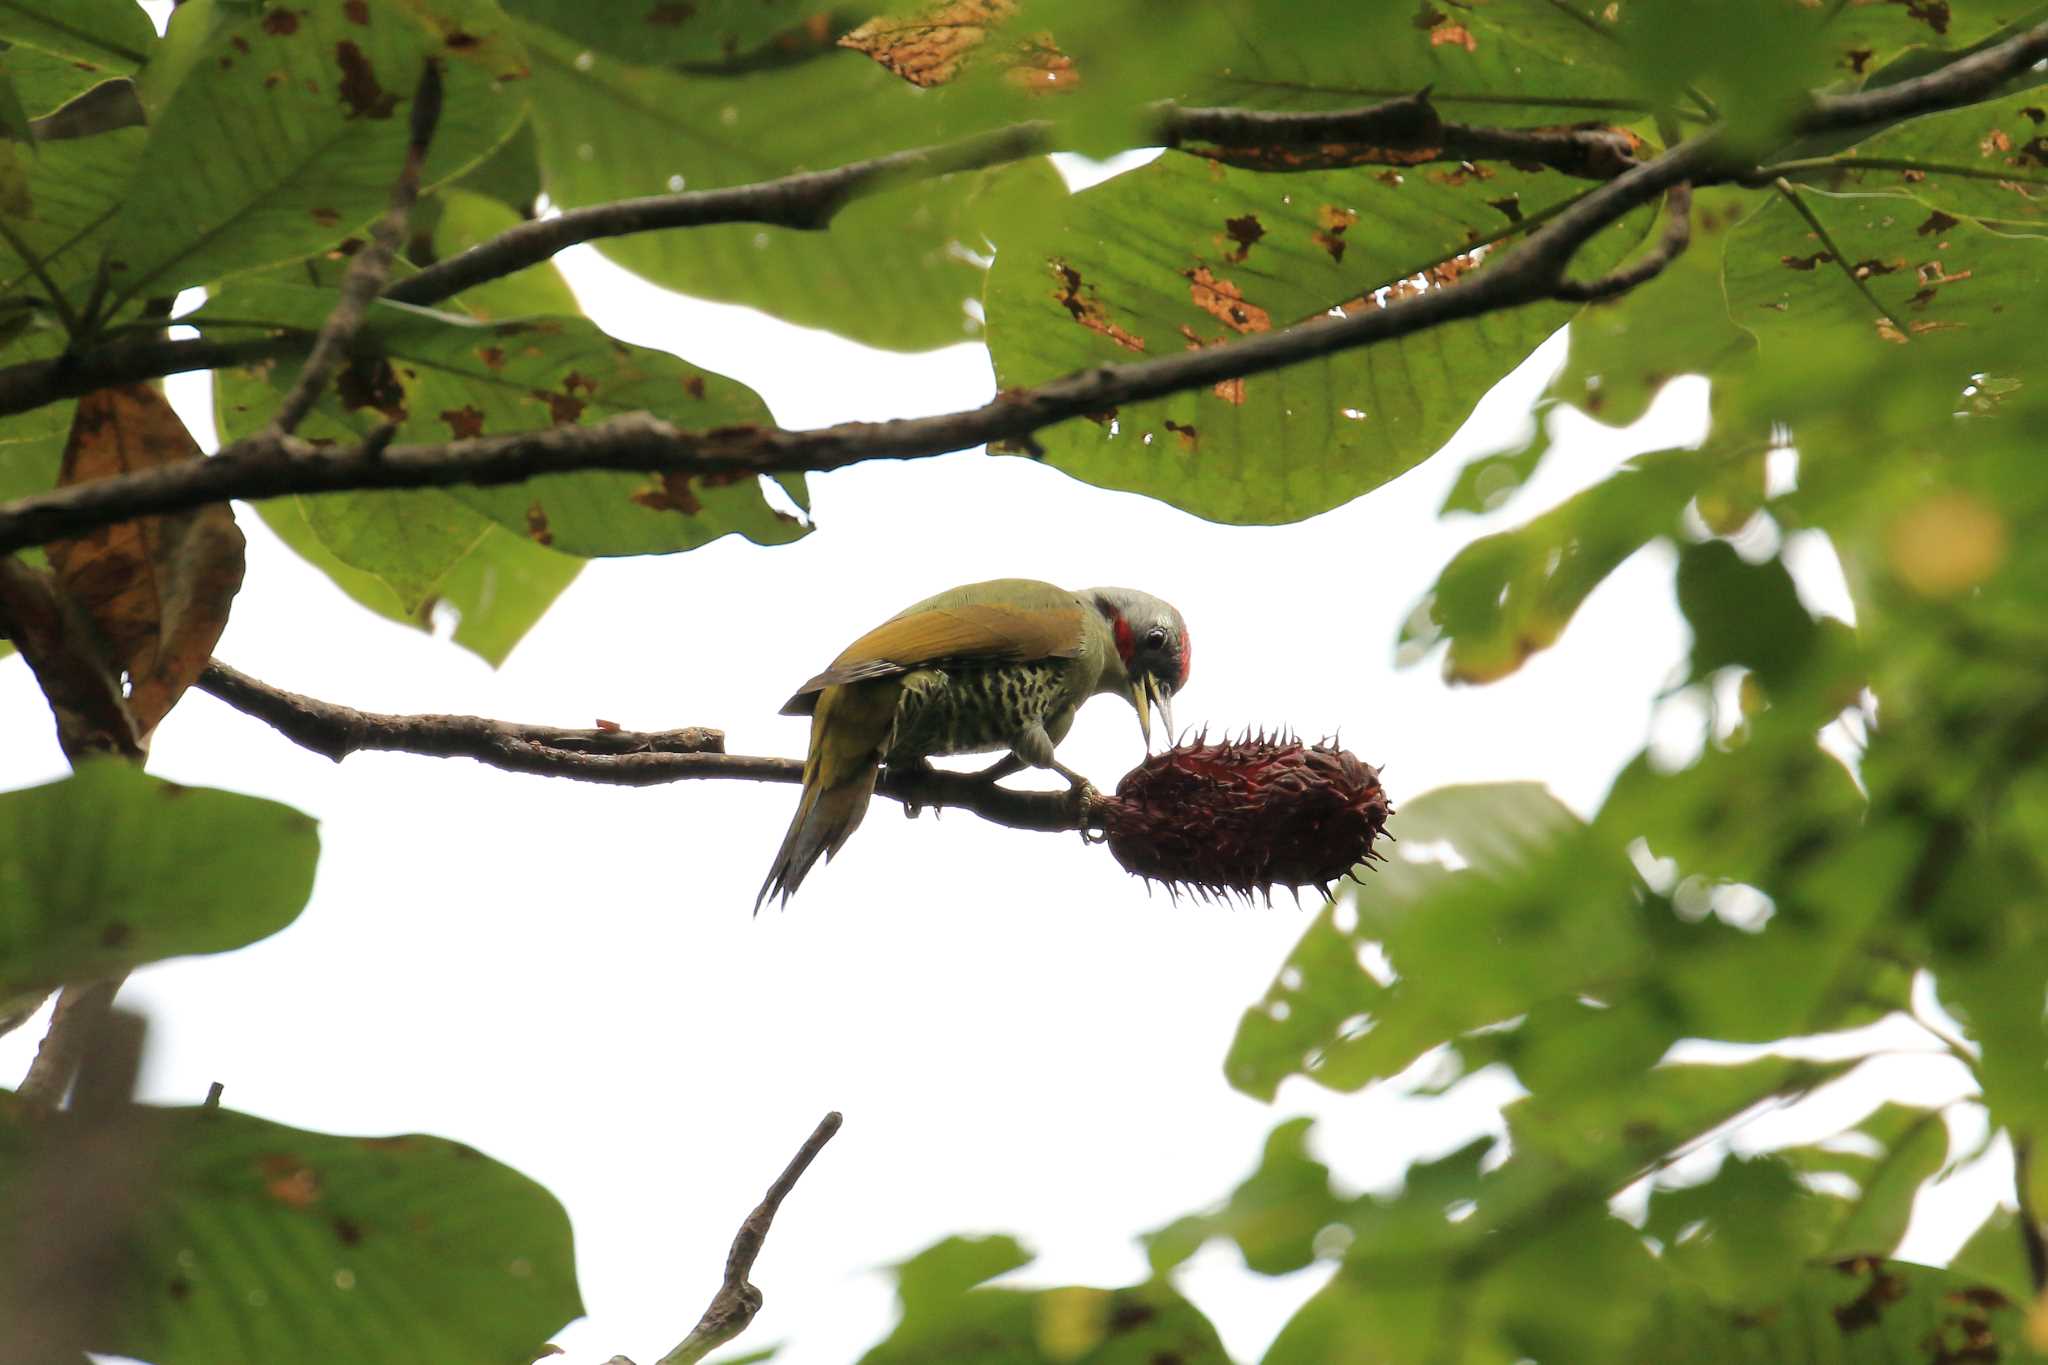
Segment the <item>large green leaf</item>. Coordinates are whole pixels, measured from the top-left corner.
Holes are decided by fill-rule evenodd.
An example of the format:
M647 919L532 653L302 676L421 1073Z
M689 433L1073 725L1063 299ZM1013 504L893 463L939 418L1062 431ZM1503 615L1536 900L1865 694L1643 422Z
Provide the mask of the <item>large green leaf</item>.
M1446 566L1426 598L1403 626L1400 641L1405 658L1418 659L1439 644L1446 644L1442 671L1449 682L1489 683L1512 673L1534 654L1554 644L1590 593L1643 545L1677 531L1680 515L1699 485L1707 461L1698 453L1681 451L1650 455L1522 526L1481 538L1464 547Z
M825 49L763 66L681 75L596 54L529 25L536 80L534 121L548 195L565 210L630 197L753 182L928 142L940 132L919 93L854 52ZM983 177L975 172L914 184L848 205L822 234L745 223L646 233L600 242L604 254L662 286L697 296L747 304L797 324L826 328L869 345L917 351L973 339L980 329L965 307L982 285L970 205Z
M50 0L0 0L0 41L36 49L70 60L132 71L145 64L157 42L157 34L147 14L132 0Z
M161 958L234 949L278 931L297 917L310 892L319 843L312 819L286 806L249 796L164 782L124 763L107 760L84 763L70 778L0 795L0 998L62 982L96 978Z
M1957 216L1996 222L2002 232L2048 233L2048 101L2048 92L2035 89L2000 100L1907 121L1863 142L1833 170L1813 174L1823 188L1877 192L1888 190ZM1880 158L1914 165L1861 168L1858 161Z
M644 64L717 63L752 55L771 40L809 21L833 13L833 6L820 0L619 0L595 7L580 0L503 0L506 12L616 58Z
M1154 1365L1170 1360L1187 1365L1229 1365L1229 1359L1208 1319L1169 1284L1157 1280L1117 1290L1071 1287L1036 1290L976 1288L982 1281L1027 1263L1031 1257L1012 1238L952 1238L927 1249L897 1268L903 1316L891 1335L861 1358L863 1365L929 1365L969 1359L998 1360L1014 1365Z
M2048 241L1998 232L1993 225L1957 218L1893 194L1833 194L1806 187L1797 194L1827 234L1826 239L1783 198L1767 204L1729 234L1724 277L1729 311L1736 322L1755 334L1766 360L1817 345L1870 350L1934 332L1986 327L2048 288Z
M258 514L285 543L329 577L344 593L381 616L430 632L437 627L436 609L444 604L458 616L452 640L497 667L581 570L583 560L547 549L470 513L470 524L482 523L481 534L453 562L443 562L424 588L403 576L398 556L346 545L350 550L383 565L383 575L352 565L324 542L310 518L313 499L296 497L268 500L257 505ZM394 534L407 535L417 522L441 516L461 519L466 510L440 490L421 490L403 495L410 501L354 504L355 512L366 517L381 510Z
M42 299L47 291L36 265L55 287L74 302L82 302L97 266L97 248L123 199L143 153L146 133L133 127L91 137L40 142L32 153L11 143L0 143L0 166L6 167L0 208L0 299L26 306L27 298Z
M380 354L360 357L315 408L301 434L357 441L388 420L398 424L400 440L432 442L582 423L645 409L687 428L768 423L768 409L749 388L660 351L624 345L580 317L541 317L480 324L452 314L387 304L375 306L364 337ZM507 486L455 488L438 509L409 512L402 506L416 494L356 494L310 499L306 516L339 557L420 593L480 538L479 525L450 511L459 505L560 552L588 556L673 552L737 532L760 544L788 544L808 529L767 503L757 479L698 480L602 472L545 477ZM202 325L255 320L302 326L325 314L333 294L312 287L253 282L226 290L194 317ZM259 427L294 377L288 368L266 367L260 381L244 373L224 378L224 435L233 437ZM396 541L384 531L401 518L410 529Z
M430 186L463 170L509 136L523 114L525 57L503 18L481 0L365 0L360 4L280 8L211 31L150 128L146 171L137 175L104 242L104 255L118 298L152 296L312 254L337 242L383 210L405 158L413 93L430 59L441 64L446 97L422 177Z
M138 1109L117 1119L117 1134L149 1170L132 1208L108 1207L108 1217L128 1220L116 1294L92 1330L92 1348L167 1365L319 1365L345 1360L372 1365L520 1365L540 1354L548 1336L581 1312L568 1217L555 1198L532 1180L463 1144L428 1136L350 1137L309 1132L218 1108ZM20 1106L0 1101L0 1189L34 1181L36 1148ZM71 1136L107 1141L105 1131Z
M1437 288L1472 266L1469 247L1577 193L1559 174L1494 165L1375 168L1281 176L1227 168L1200 158L1170 155L1072 197L1056 216L994 226L997 254L986 294L991 346L1000 386L1025 386L1097 364L1182 353L1318 318L1334 307L1378 308L1382 290L1410 291L1409 277L1428 271ZM1314 515L1378 486L1433 453L1461 424L1479 398L1572 315L1565 305L1538 305L1434 329L1412 337L1106 413L1039 433L1047 461L1091 483L1147 493L1216 521L1279 522ZM1595 238L1578 268L1593 274L1620 253L1641 226L1633 221Z

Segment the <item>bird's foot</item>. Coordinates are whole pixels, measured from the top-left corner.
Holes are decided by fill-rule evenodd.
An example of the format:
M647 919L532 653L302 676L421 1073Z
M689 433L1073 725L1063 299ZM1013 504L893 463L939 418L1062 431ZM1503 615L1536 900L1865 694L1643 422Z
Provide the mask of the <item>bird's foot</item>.
M916 783L926 782L935 775L936 769L925 759L920 757L890 764L890 768ZM923 803L906 799L902 804L907 819L918 819L926 808ZM933 806L935 814L938 808Z

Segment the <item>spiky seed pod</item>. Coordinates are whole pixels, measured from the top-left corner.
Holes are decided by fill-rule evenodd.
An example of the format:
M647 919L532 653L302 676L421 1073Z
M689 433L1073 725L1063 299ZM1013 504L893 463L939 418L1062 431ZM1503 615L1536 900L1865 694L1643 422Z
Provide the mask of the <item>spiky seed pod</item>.
M1317 887L1327 896L1332 884L1377 855L1372 847L1391 811L1375 768L1329 742L1306 745L1290 735L1247 734L1239 739L1209 744L1205 735L1150 757L1120 781L1115 797L1102 799L1095 808L1111 851L1126 871L1178 890L1214 897L1260 893L1270 902L1273 887Z

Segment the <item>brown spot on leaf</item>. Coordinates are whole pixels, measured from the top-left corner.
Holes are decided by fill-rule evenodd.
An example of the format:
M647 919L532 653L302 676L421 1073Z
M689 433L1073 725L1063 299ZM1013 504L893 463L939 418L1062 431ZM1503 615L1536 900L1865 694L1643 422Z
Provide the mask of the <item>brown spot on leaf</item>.
M1461 47L1469 53L1476 51L1477 44L1476 39L1467 28L1461 25L1445 23L1437 26L1430 30L1429 40L1432 47L1437 47L1449 45Z
M444 45L450 50L461 51L479 47L482 41L480 38L459 28L453 28L444 37ZM498 76L499 80L521 79L531 74L524 66L519 68L500 72Z
M131 926L120 922L110 922L102 930L99 936L99 945L103 948L111 950L120 948L129 942L133 936Z
M1924 286L1935 286L1963 281L1971 278L1973 272L1967 269L1952 273L1947 271L1939 260L1930 260L1917 267L1916 276L1919 283Z
M1245 300L1239 287L1227 280L1217 277L1204 265L1181 272L1190 282L1190 297L1193 304L1240 334L1263 332L1271 330L1271 320L1268 311Z
M705 396L706 390L705 382L702 376L696 375L689 375L682 378L681 384L686 393L694 400L702 401Z
M1183 425L1167 418L1164 422L1165 429L1177 436L1184 452L1192 453L1198 448L1199 432L1193 424Z
M579 421L587 406L583 400L566 393L557 394L541 390L534 390L531 395L548 406L552 422L556 425L572 424Z
M335 55L343 75L337 92L348 107L350 118L388 119L393 115L397 102L397 96L383 89L368 59L359 46L352 41L345 40L336 44Z
M1801 271L1813 271L1820 264L1834 259L1832 253L1822 250L1806 256L1784 255L1780 257L1781 264L1791 269Z
M654 27L675 27L696 15L696 6L683 0L666 0L651 6L646 19L647 24Z
M1943 233L1958 223L1958 219L1939 210L1935 210L1930 213L1929 217L1916 228L1916 235L1928 236Z
M356 357L336 376L336 393L346 407L352 410L373 408L391 422L403 422L408 414L404 404L404 392L396 373L388 360L381 357Z
M1225 258L1235 263L1242 263L1247 257L1251 249L1265 234L1265 230L1256 215L1249 214L1239 217L1225 219L1225 231L1228 238L1237 244L1235 249L1227 253Z
M333 1220L332 1227L338 1240L345 1246L353 1247L359 1245L363 1238L363 1232L359 1224L345 1217L338 1217Z
M594 395L599 387L596 381L575 371L571 371L562 381L563 392L573 395L580 387L587 395Z
M2048 122L2048 110L2034 106L2026 106L2017 111L2038 126Z
M1864 73L1868 64L1875 55L1874 49L1868 48L1852 48L1845 52L1846 63L1853 72L1860 75Z
M525 513L525 519L528 537L538 544L545 546L552 545L553 539L545 509L538 499L531 502Z
M478 349L478 356L487 367L494 371L502 370L506 360L505 353L502 348L495 346L487 346Z
M2002 154L2011 150L2012 146L2011 138L2002 129L1994 128L1979 142L1980 155L1987 157Z
M1426 0L1421 0L1416 13L1410 20L1415 28L1426 31L1448 22L1448 17Z
M483 432L485 421L485 414L473 405L467 404L459 409L445 409L438 414L439 419L449 427L452 439L458 440L474 438Z
M1493 179L1496 173L1485 165L1472 162L1462 162L1453 170L1431 170L1427 176L1437 183L1453 188L1461 186L1471 181L1483 181Z
M1108 338L1123 349L1141 353L1145 348L1144 339L1129 332L1110 320L1094 286L1084 284L1078 271L1064 262L1055 260L1050 265L1061 287L1051 296L1067 310L1075 322Z
M290 1207L304 1209L319 1201L321 1191L318 1175L292 1154L274 1153L259 1157L257 1164L266 1196Z
M368 26L370 18L367 0L345 0L343 12L348 21L359 26Z
M1852 277L1858 280L1863 280L1876 276L1893 273L1905 267L1905 260L1901 257L1888 262L1875 258L1869 258L1853 264L1849 267Z
M1522 222L1523 216L1520 206L1518 194L1511 194L1502 198L1487 201L1488 205L1504 215L1512 223Z
M1311 234L1311 240L1329 254L1334 264L1341 262L1346 249L1345 234L1357 221L1358 215L1355 211L1327 204L1317 206L1315 220L1317 225Z
M691 480L688 475L669 473L660 476L655 484L634 491L629 499L636 505L655 511L675 511L687 516L697 516L703 512L702 504L690 487Z
M2036 136L2020 147L2013 159L2013 164L2022 167L2032 166L2039 167L2048 167L2048 138Z
M266 11L261 22L261 27L266 34L281 37L296 33L300 25L300 19L304 12L278 7Z
M309 210L309 216L319 225L323 227L331 227L337 225L340 220L340 213L336 209L329 207L316 207Z
M1905 0L1905 8L1909 18L1926 24L1937 34L1947 34L1951 19L1950 0Z
M231 45L240 53L247 54L252 50L251 46L245 38L239 35L235 35L230 38Z

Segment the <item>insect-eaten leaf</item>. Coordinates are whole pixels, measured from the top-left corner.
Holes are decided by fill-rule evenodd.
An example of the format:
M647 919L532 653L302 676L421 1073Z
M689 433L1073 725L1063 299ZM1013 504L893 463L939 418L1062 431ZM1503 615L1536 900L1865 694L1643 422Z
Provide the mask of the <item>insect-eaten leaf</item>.
M244 540L226 504L214 504L191 511L139 518L99 528L47 547L57 586L91 620L104 640L110 670L128 677L127 702L137 732L145 739L207 664L244 574ZM160 392L145 384L102 389L80 400L63 458L60 487L157 469L201 458L198 446Z

